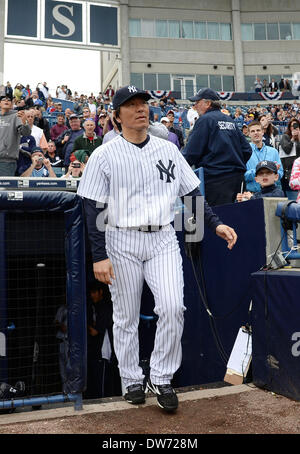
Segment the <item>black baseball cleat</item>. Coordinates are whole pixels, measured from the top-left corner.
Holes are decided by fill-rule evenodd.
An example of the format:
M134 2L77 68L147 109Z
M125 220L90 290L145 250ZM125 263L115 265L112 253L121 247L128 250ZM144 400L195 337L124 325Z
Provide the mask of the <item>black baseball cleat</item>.
M164 409L165 411L170 412L175 411L178 407L178 399L175 391L170 384L157 385L153 384L150 380L148 380L146 390L147 393L149 391L155 394L157 398L157 402L160 408Z
M142 384L135 384L128 386L126 389L127 393L124 395L124 399L128 402L135 405L145 403L145 392Z

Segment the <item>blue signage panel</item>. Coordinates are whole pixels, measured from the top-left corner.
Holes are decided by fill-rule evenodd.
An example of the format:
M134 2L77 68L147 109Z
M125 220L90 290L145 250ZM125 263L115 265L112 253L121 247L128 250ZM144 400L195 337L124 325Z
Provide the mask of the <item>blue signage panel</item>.
M49 39L73 41L81 42L83 37L82 30L82 3L72 3L60 1L49 0L45 0L45 38Z
M37 0L8 0L7 29L7 35L19 36L30 37L37 37Z
M118 31L117 8L113 7L106 7L102 6L90 5L90 43L96 43L103 44L118 45Z

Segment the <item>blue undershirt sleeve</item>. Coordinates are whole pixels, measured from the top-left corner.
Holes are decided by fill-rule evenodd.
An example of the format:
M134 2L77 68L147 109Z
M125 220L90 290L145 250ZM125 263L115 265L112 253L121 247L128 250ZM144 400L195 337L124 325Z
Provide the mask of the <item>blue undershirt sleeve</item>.
M104 260L108 258L106 251L105 244L105 231L98 229L97 224L97 220L98 216L104 215L104 210L108 207L104 204L103 208L98 208L96 205L97 202L91 199L83 198L84 207L86 222L90 244L93 262L94 263ZM105 223L101 222L101 226Z

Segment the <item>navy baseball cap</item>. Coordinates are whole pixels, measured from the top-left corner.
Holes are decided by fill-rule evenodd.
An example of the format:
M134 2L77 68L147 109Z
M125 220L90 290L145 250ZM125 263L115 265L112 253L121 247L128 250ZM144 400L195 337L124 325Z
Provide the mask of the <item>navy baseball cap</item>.
M195 96L188 98L191 101L198 101L202 99L211 100L220 100L220 98L217 92L209 88L203 88L199 90Z
M128 85L123 87L116 91L116 92L112 100L113 110L115 110L123 104L128 100L136 96L142 97L143 98L147 101L152 98L150 94L145 91L138 88L132 85Z
M44 154L44 151L39 147L35 147L31 150L31 154L33 154L37 152L42 152L40 153Z
M256 176L259 171L260 170L264 168L269 170L277 174L278 172L277 166L275 162L273 161L262 161L258 163L256 167Z

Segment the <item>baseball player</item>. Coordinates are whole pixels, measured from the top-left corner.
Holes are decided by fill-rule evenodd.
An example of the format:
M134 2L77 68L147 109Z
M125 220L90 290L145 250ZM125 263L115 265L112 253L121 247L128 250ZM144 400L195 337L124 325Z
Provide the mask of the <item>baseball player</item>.
M148 93L133 86L125 86L118 90L113 98L114 120L122 127L122 132L118 137L96 149L91 156L84 171L77 193L83 197L96 279L109 285L113 303L113 322L114 345L123 384L127 390L124 397L131 404L145 403L145 392L151 391L156 394L159 407L169 412L178 408L178 400L171 383L173 375L181 363L181 341L184 317L182 260L175 231L171 224L174 219L174 207L176 198L191 195L195 198L200 194L198 187L200 182L175 145L168 141L147 134L149 119ZM154 296L155 304L154 312L158 315L157 327L154 346L150 361L150 376L145 389L143 385L144 375L139 363L138 329L141 299L145 279ZM222 223L205 202L204 220L218 235L226 240L231 250L237 239L235 231ZM107 218L106 231L100 224L95 202L100 202ZM193 208L193 217L198 216Z

